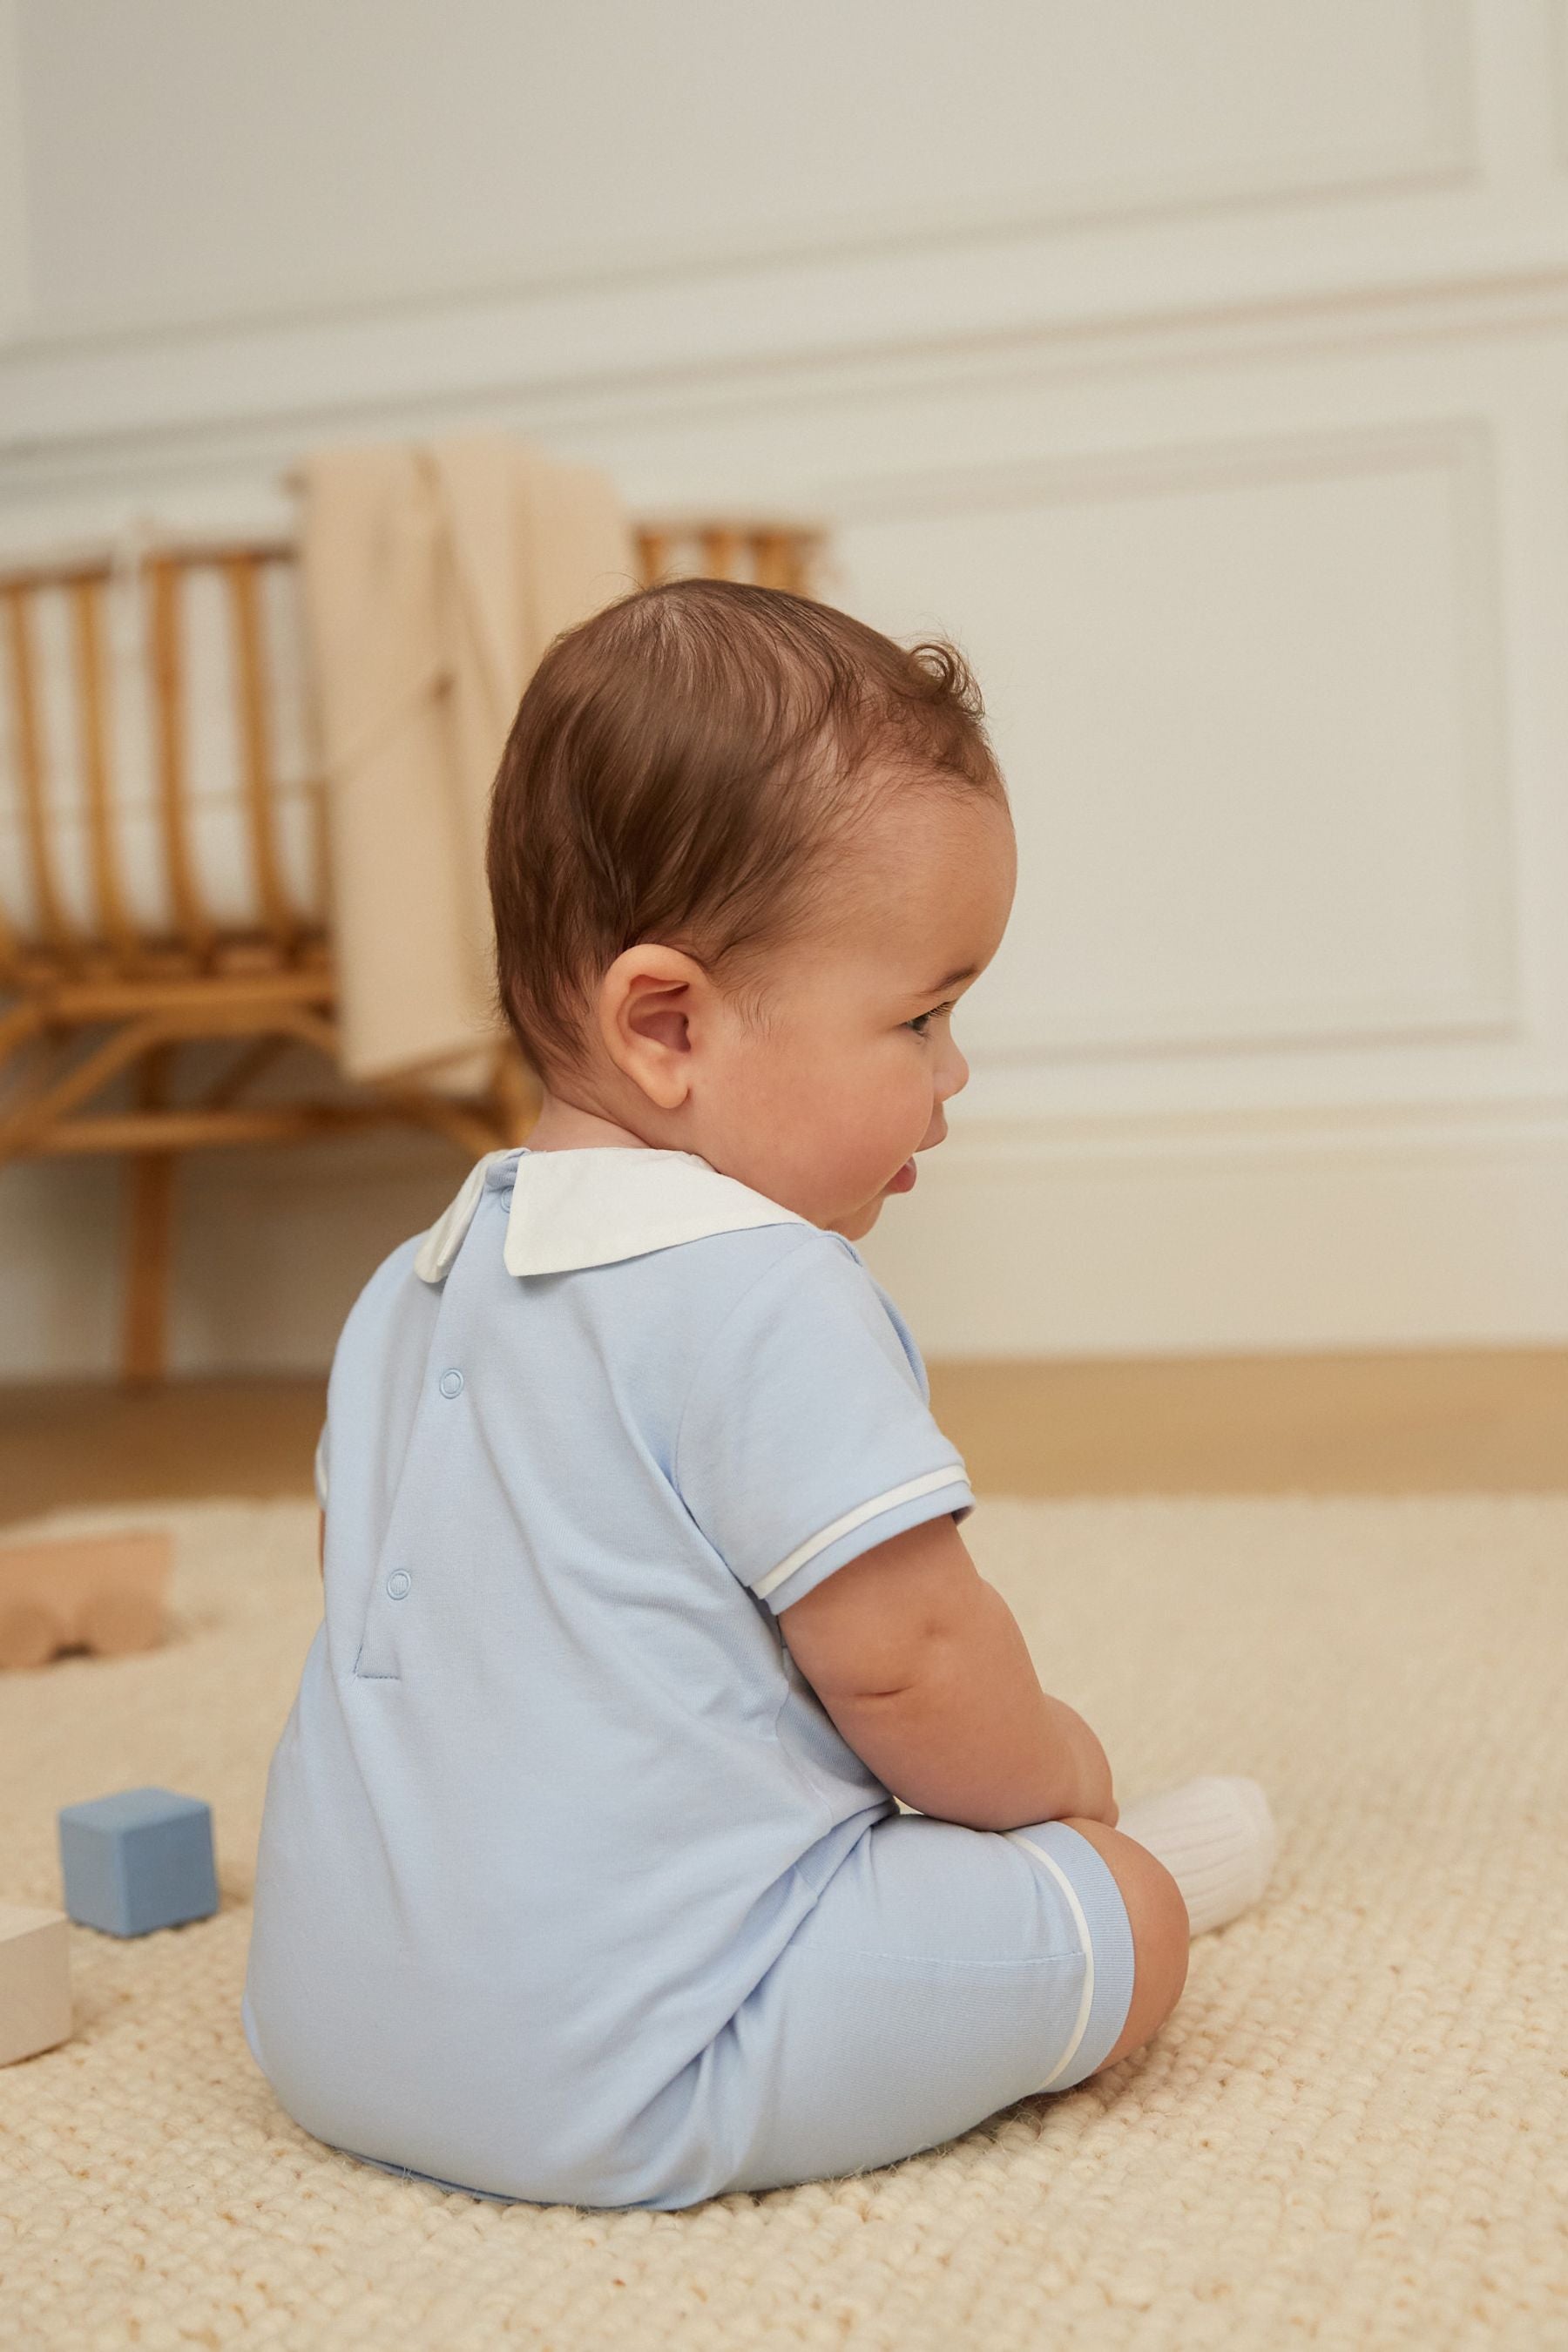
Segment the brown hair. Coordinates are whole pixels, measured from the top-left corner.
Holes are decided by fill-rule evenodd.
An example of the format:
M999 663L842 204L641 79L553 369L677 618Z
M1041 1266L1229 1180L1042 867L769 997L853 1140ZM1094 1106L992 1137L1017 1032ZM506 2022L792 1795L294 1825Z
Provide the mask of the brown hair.
M570 1066L580 1058L593 988L619 953L644 940L682 948L717 976L786 937L801 923L824 863L879 792L924 783L1006 797L984 730L980 697L961 654L942 641L906 649L847 614L781 591L712 580L682 580L628 595L554 641L524 692L499 770L490 805L487 867L494 919L500 1005L536 1067Z

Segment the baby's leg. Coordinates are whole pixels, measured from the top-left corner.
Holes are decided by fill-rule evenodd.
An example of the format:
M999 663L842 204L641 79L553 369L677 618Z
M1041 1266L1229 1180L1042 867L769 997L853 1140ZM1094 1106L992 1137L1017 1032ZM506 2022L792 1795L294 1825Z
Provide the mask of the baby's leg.
M1093 1844L1116 1879L1131 1924L1135 1953L1135 1980L1126 2023L1108 2054L1093 2071L1104 2071L1149 2041L1175 2007L1184 1987L1190 1953L1191 1933L1187 1910L1175 1879L1150 1851L1119 1830L1090 1820L1069 1817L1064 1822Z
M866 2169L946 2141L1025 2095L1068 2090L1149 2038L1177 2000L1186 1975L1187 1924L1178 1888L1151 1853L1102 1824L1054 1821L1002 1835L914 1815L897 1815L874 1825L847 1855L774 1965L679 2088L680 2120L658 2118L657 2159L665 2178L647 2203L679 2204L729 2189L756 2189Z

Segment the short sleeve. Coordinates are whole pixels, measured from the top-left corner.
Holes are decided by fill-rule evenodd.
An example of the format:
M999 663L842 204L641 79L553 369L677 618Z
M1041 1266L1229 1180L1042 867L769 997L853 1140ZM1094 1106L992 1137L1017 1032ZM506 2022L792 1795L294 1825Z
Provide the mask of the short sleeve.
M674 1454L674 1483L700 1531L751 1592L778 1614L848 1561L900 1532L946 1513L962 1519L974 1505L963 1463L930 1412L918 1357L859 1260L830 1236L794 1250L742 1294L706 1348L685 1400Z

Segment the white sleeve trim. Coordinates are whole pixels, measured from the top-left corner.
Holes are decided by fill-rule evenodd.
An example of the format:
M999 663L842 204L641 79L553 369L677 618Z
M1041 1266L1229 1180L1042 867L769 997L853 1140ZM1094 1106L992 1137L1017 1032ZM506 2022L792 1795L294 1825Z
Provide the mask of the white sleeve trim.
M750 1588L758 1599L765 1598L797 1570L842 1537L892 1507L943 1487L967 1483L963 1465L957 1461L905 1483L853 1509L808 1539Z

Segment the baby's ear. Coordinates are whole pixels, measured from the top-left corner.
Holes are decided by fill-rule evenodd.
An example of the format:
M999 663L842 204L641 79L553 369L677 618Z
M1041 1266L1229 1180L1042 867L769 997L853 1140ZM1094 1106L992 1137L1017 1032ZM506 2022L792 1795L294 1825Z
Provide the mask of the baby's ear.
M689 1094L693 1002L709 985L700 965L679 950L644 943L624 951L610 967L599 987L598 1009L601 1035L614 1063L658 1108L668 1111L679 1108Z
M689 1022L684 1001L689 992L686 983L658 985L645 977L634 982L625 1017L635 1036L664 1045L668 1051L684 1053L689 1050Z

